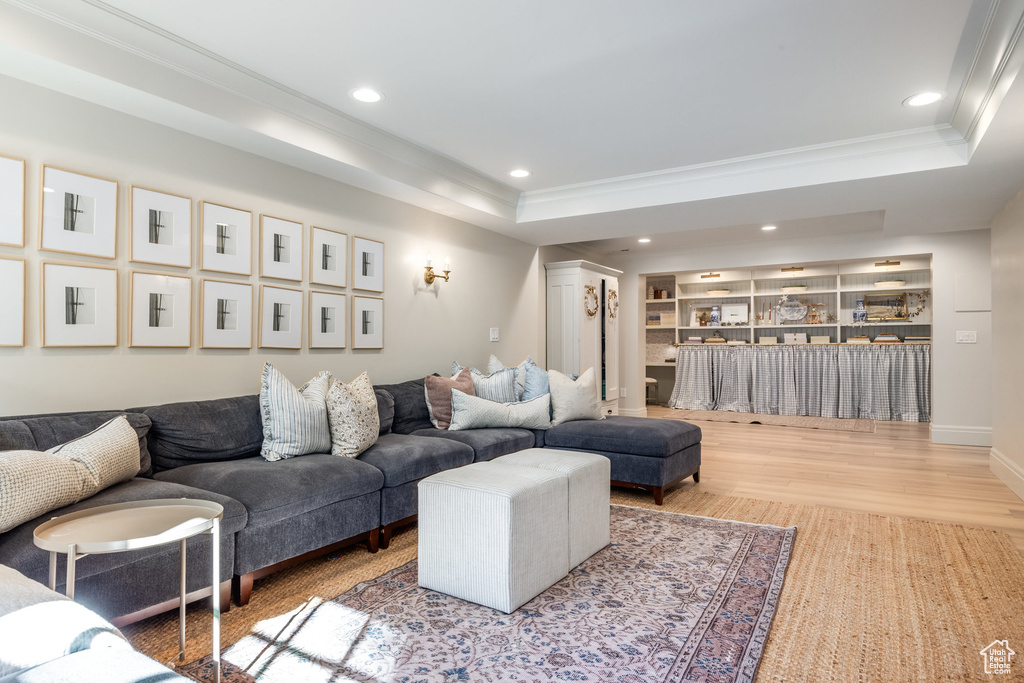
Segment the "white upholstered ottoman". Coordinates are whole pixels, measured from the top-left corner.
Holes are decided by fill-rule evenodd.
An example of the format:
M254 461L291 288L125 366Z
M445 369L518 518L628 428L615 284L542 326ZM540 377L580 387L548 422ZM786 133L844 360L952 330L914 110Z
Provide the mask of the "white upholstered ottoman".
M569 565L571 570L610 543L610 460L603 456L591 453L535 448L531 448L494 459L493 463L539 468L562 473L568 478Z
M510 613L567 575L569 569L568 508L568 484L566 476L556 471L490 462L483 462L445 471L423 479L418 486L418 581L420 586Z

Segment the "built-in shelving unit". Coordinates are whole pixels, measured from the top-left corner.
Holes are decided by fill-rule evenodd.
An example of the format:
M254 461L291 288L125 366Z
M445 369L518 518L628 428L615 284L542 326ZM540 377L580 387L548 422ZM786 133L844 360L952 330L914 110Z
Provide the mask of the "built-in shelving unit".
M782 344L786 333L805 333L809 339L813 336L829 337L830 343L845 343L850 337L895 334L902 339L907 335L929 337L931 330L931 263L928 254L857 261L782 265L748 270L692 271L646 275L641 285L644 289L672 293L666 298L646 298L646 315L643 323L647 344L646 365L652 368L674 365L674 344L695 336L704 340L713 336L755 344L763 337L774 337ZM877 320L853 323L858 301L885 294L906 298L907 320ZM780 320L778 308L785 296L807 306L807 315L798 320ZM713 326L706 312L717 306L722 324ZM667 320L669 324L650 324L652 316ZM819 323L807 322L812 311L818 314ZM740 324L728 324L730 315Z

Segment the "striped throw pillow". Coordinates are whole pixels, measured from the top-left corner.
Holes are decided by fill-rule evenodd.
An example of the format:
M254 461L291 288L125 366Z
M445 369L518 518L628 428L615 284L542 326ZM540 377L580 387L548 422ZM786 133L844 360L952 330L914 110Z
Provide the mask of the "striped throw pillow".
M471 370L475 394L480 398L501 403L509 403L518 401L516 387L516 373L515 368L504 368L486 376L478 370L474 368Z
M267 361L264 365L261 377L260 406L264 439L260 454L269 462L314 453L327 453L331 451L331 440L326 405L326 397L332 377L330 372L322 371L298 389Z

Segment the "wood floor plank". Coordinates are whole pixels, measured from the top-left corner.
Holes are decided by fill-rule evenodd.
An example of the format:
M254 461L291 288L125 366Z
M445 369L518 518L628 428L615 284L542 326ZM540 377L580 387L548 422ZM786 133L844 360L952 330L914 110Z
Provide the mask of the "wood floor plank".
M875 422L875 432L836 431L752 424L693 421L703 430L701 484L689 480L681 486L697 491L882 514L982 526L1006 532L1024 555L1024 502L989 471L989 448L984 448L931 443L928 424ZM648 406L648 416L667 418L674 412L662 407Z

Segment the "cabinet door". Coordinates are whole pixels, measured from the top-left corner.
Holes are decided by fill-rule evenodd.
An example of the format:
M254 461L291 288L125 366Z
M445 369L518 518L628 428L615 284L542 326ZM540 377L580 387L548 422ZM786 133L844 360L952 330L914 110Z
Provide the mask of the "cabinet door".
M583 292L581 291L579 272L571 273L549 274L547 278L547 367L563 373L578 373L580 366L580 330Z
M605 400L613 400L619 397L619 321L619 290L617 278L611 277L605 277L606 294L605 317L604 352L605 376Z
M581 274L582 291L579 298L580 312L581 316L580 331L579 363L577 369L568 371L579 374L592 367L596 376L596 384L600 395L602 365L601 360L601 311L603 307L601 303L601 275L593 272L584 270Z

